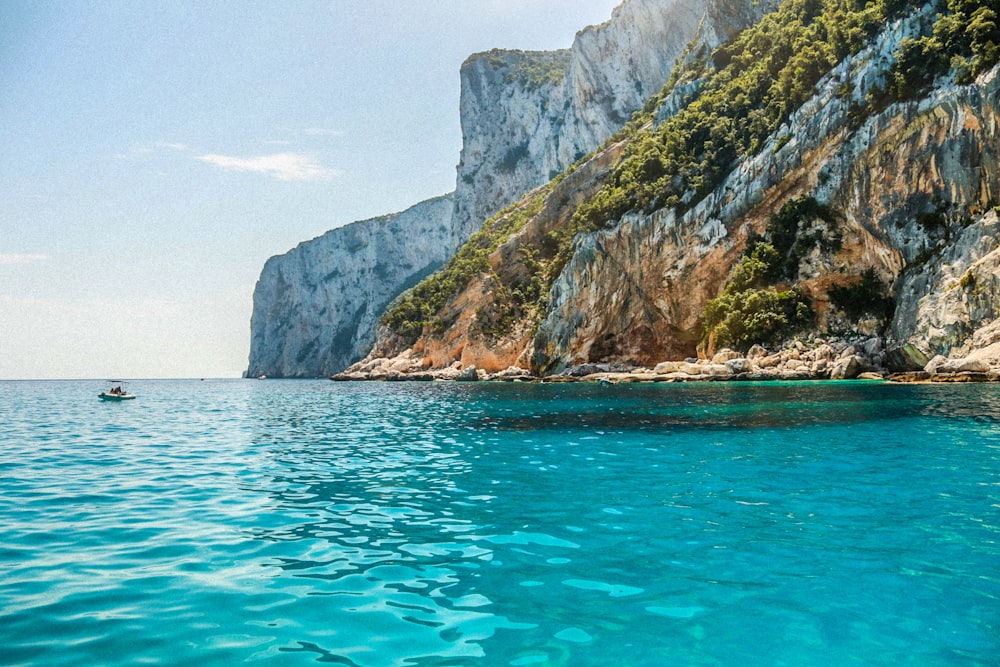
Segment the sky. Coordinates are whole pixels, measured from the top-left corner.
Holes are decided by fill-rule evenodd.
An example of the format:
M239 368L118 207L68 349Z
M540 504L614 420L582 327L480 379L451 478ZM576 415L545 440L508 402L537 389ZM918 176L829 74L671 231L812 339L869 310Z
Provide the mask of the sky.
M3 0L0 4L0 379L239 377L248 365L253 288L265 260L338 226L397 211L453 190L461 145L459 67L470 54L495 48L545 50L570 47L578 29L606 21L620 0L220 0L213 2L173 0Z

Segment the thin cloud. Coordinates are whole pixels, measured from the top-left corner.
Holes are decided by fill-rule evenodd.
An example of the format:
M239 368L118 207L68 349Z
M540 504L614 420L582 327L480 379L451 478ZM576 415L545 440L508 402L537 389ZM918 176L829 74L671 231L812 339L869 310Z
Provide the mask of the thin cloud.
M278 153L270 155L248 158L242 158L213 154L200 155L197 159L225 170L257 173L261 173L285 181L307 181L320 180L339 175L339 171L324 167L308 156L295 153Z
M40 254L0 254L0 265L14 265L48 261L49 257L46 255Z

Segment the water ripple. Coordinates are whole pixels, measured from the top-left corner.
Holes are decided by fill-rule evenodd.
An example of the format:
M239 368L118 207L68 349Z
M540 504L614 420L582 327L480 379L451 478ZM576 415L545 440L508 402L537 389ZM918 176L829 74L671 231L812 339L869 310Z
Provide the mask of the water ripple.
M1000 647L1000 387L891 387L868 383L666 386L427 385L160 381L140 384L138 401L100 404L90 383L0 383L0 528L0 663L23 665L233 664L468 665L615 664L736 664L752 656L767 664L990 664Z

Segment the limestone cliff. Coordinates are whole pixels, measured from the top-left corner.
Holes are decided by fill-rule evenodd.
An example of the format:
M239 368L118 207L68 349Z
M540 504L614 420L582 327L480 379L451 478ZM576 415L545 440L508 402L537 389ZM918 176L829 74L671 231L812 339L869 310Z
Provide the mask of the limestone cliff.
M913 342L927 354L962 354L1000 339L992 326L1000 313L994 270L997 266L997 220L991 209L1000 179L997 82L995 70L970 87L945 86L923 101L895 105L853 132L848 126L849 99L836 98L836 73L824 92L794 118L788 130L796 143L779 148L776 140L685 215L664 209L648 216L627 216L617 227L580 238L575 255L553 287L552 305L534 340L535 366L548 371L590 361L619 361L638 365L695 355L699 321L708 300L717 295L750 234L763 232L770 215L794 197L819 196L836 213L842 237L840 250L827 256L816 251L799 273L802 286L817 302L821 314L828 310L826 288L858 275L863 267L873 267L895 290L897 306L891 325L889 346ZM943 202L952 213L941 220L942 228L930 230L922 221ZM848 66L842 72L855 81Z
M356 223L347 230L331 232L267 263L257 284L251 328L250 376L310 377L339 371L365 354L375 336L374 328L384 305L450 256L490 216L531 189L547 182L582 156L594 151L664 84L682 55L704 54L776 6L776 0L624 0L607 23L580 31L571 49L552 53L495 51L470 57L461 70L461 115L463 142L452 215L446 222L447 199L420 206L400 216Z
M908 350L909 362L938 355L960 357L1000 344L1000 223L994 210L1000 181L1000 75L995 67L965 86L956 84L952 76L940 76L933 87L912 100L883 102L897 56L906 41L928 33L936 8L930 4L881 29L865 48L841 60L817 85L802 105L748 157L705 193L690 188L676 205L632 208L619 218L603 220L598 230L576 234L567 259L548 246L572 231L573 212L624 172L615 170L626 147L613 143L576 171L533 197L545 197L540 211L488 257L488 267L443 306L413 345L384 331L373 356L396 357L412 369L477 367L491 372L514 366L544 374L591 362L651 367L660 361L710 352L712 343L702 338L706 304L719 295L751 239L766 233L773 216L787 203L810 198L828 212L829 222L811 218L800 232L807 239L787 279L815 308L813 334L854 336L865 340L861 363L892 366L895 348ZM887 322L849 317L831 299L832 288L855 284L865 268L889 288L895 306ZM525 297L547 272L551 281L543 298L533 301Z
M532 189L548 182L576 161L599 147L624 125L637 110L668 81L675 66L685 56L703 56L777 6L778 0L627 0L615 9L609 22L581 30L569 50L553 52L492 51L471 56L461 68L461 112L463 143L456 188L456 226L460 242L478 229L482 222Z
M251 327L252 335L248 377L317 377L335 373L367 354L373 344L375 327L386 305L399 293L437 269L447 259L452 231L453 198L449 195L420 203L406 211L337 228L266 262L255 290Z

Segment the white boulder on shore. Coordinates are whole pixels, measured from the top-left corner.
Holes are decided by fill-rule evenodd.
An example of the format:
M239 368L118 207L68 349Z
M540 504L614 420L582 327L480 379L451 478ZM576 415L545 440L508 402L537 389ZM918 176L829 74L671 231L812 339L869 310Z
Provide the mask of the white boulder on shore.
M848 380L855 379L944 382L977 381L994 381L1000 379L1000 343L962 358L949 359L939 355L930 360L922 370L890 373L885 364L894 356L886 352L885 340L877 337L849 339L811 337L807 340L793 340L772 351L756 344L744 354L727 348L720 350L710 358L663 361L652 368L632 368L602 364L585 364L572 367L559 374L538 378L525 368L514 366L492 373L456 362L445 368L426 368L422 357L409 349L398 357L367 359L330 378L339 381L483 381L602 382L607 383L636 382L747 381L782 380Z

